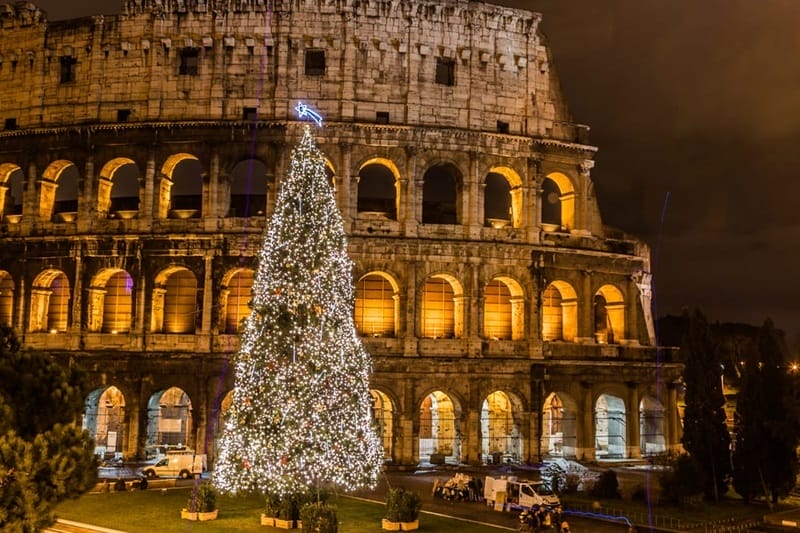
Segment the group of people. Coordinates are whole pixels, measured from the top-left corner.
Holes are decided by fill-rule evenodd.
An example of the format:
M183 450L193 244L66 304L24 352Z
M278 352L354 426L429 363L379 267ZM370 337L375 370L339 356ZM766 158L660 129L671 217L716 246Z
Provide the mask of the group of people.
M481 501L483 497L483 484L481 480L458 472L455 476L443 482L438 479L434 479L433 491L433 495L449 501L470 501L474 502Z
M570 533L568 521L564 520L562 509L560 506L553 507L541 506L535 506L531 509L522 511L519 518L522 531L527 525L527 531L536 533L552 531L556 531L559 533Z

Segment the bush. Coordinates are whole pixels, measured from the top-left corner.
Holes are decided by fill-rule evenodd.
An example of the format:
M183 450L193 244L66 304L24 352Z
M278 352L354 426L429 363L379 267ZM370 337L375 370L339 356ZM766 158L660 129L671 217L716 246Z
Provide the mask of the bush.
M602 473L593 487L591 491L592 496L599 498L612 499L616 499L620 498L619 485L616 473L610 469Z
M400 488L395 488L388 491L386 497L386 510L384 518L392 522L412 522L418 519L419 514L422 507L422 498L418 493Z
M189 512L213 512L216 508L216 500L217 494L216 490L210 482L204 482L199 484L195 490L191 492L186 507Z
M314 503L307 503L300 508L300 519L302 522L304 533L337 533L338 529L338 525L336 507L323 502L316 502Z
M394 522L400 522L400 503L404 489L400 488L389 489L386 494L386 506L384 518L389 521Z
M703 492L704 486L704 475L703 471L694 459L687 454L682 454L675 459L670 470L665 472L660 476L659 480L662 490L662 495L665 500L675 503L680 503L687 498L691 499L694 496Z

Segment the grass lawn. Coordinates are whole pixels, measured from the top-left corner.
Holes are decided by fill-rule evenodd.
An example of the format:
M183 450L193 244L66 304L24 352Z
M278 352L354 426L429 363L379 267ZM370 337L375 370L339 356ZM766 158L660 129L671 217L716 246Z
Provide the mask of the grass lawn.
M218 497L219 518L213 521L197 522L180 519L180 511L186 504L190 489L180 489L135 491L86 494L78 499L64 502L56 508L58 518L107 527L132 533L149 533L157 531L163 533L254 531L267 533L285 530L260 525L260 515L263 509L263 500L259 497ZM340 496L334 503L338 509L339 533L349 533L380 532L384 503L372 503ZM462 533L478 533L487 531L487 526L423 514L420 518L420 531L458 531Z

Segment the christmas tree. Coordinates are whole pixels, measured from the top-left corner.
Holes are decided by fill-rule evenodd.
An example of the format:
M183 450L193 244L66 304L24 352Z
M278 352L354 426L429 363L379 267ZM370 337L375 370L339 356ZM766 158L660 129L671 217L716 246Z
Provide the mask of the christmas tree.
M369 384L371 361L356 333L353 320L354 292L343 224L325 168L324 156L316 145L310 126L306 126L300 144L293 150L288 177L282 181L276 206L261 250L249 316L244 323L240 349L234 359L235 378L232 404L227 414L214 473L214 483L222 492L257 492L280 496L304 492L310 488L330 485L346 490L375 485L383 459L383 452L371 418Z

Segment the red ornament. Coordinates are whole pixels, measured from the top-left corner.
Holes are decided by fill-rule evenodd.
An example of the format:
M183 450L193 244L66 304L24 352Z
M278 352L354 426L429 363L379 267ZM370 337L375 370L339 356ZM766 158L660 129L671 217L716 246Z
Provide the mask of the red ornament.
M281 457L281 464L284 465L288 464L288 456L285 455Z
M249 461L248 460L244 460L243 463L244 468L247 470L249 470L251 466Z

